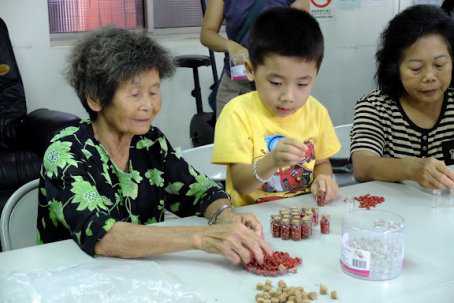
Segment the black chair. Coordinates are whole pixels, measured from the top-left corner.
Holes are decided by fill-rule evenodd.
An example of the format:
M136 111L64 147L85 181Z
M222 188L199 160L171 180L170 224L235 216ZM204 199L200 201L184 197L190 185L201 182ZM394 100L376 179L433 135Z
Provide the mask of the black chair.
M25 94L21 77L14 54L6 25L0 17L0 144L0 214L9 196L18 188L24 184L39 177L39 173L44 152L54 132L61 128L79 121L78 117L71 114L45 109L39 109L27 114Z
M196 104L196 113L192 118L190 124L190 131L189 131L191 140L194 147L213 143L214 139L214 129L216 121L216 112L204 112L203 107L202 96L201 91L199 73L198 68L205 66L211 66L211 68L213 79L213 83L210 87L211 91L217 87L219 80L215 59L214 52L209 49L209 55L183 55L175 57L175 63L178 67L187 68L191 68L193 73L194 87L190 94L195 98ZM204 15L206 8L206 4L204 0L201 0L201 7Z

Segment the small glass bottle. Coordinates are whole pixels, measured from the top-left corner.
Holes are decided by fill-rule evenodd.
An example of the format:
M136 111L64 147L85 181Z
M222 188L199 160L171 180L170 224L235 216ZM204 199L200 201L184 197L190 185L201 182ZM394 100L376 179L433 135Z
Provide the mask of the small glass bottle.
M303 217L304 219L305 213L306 215L307 208L304 208L304 206L301 210L300 216L302 220Z
M290 212L292 213L296 212L294 213L300 213L301 212L301 208L297 207L292 207L291 209L290 207Z
M290 212L290 216L292 217L296 217L300 218L301 212L300 210L293 210Z
M329 234L330 232L330 216L328 215L322 215L320 221L320 230L321 234Z
M305 216L302 221L301 230L301 235L302 239L308 239L312 234L312 216Z
M290 209L286 208L283 208L279 210L279 214L282 216L285 215L289 215L290 213Z
M297 241L301 240L301 222L300 218L293 218L291 222L291 236L292 240Z
M316 225L319 223L319 208L317 207L313 208L312 207L313 219L313 224Z
M271 228L272 236L276 238L279 238L280 236L280 215L271 215Z
M282 240L289 240L290 238L290 220L286 218L285 219L281 219L280 230L280 235Z
M301 221L301 219L299 215L292 215L290 218L290 222L294 221L292 220L297 220Z
M291 218L290 214L281 214L280 216L281 220L286 219L288 219L290 222Z
M434 189L432 192L432 208L437 208L442 206L442 191L437 189Z

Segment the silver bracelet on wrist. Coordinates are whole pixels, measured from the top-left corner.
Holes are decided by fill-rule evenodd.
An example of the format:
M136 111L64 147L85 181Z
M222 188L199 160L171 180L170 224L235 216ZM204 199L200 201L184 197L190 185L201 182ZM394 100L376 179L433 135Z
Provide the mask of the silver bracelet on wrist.
M217 219L223 211L229 208L231 208L231 205L227 204L225 204L223 205L217 209L215 213L211 216L208 222L208 225L211 225L216 223Z
M252 172L258 182L265 183L269 182L272 178L272 176L266 179L263 179L258 175L257 170L257 164L258 160L255 160L253 163L252 168Z

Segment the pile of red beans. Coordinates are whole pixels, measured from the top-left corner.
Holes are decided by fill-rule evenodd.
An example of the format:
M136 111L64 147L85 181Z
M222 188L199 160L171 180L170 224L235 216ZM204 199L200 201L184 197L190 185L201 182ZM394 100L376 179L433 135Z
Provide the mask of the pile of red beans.
M379 204L384 202L384 200L385 200L383 196L376 196L368 194L360 196L358 196L354 197L355 200L359 202L359 208L365 208L369 210L370 209L375 207Z
M276 251L269 255L265 255L263 264L259 264L254 258L250 263L244 265L245 269L250 272L260 275L269 276L275 276L285 274L289 272L296 272L296 267L302 264L302 260L297 257L293 258L286 252Z

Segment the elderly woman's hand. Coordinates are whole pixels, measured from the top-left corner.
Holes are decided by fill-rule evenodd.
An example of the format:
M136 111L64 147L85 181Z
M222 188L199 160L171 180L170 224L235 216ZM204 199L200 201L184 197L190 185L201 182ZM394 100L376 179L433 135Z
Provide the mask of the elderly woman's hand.
M262 225L255 215L246 213L245 214L237 213L232 212L230 209L225 211L217 218L216 223L220 224L241 223L248 227L252 230L259 236L263 238L263 229Z
M262 237L244 223L239 221L234 223L217 224L209 226L204 232L198 233L193 237L194 247L207 252L219 254L225 256L228 260L234 264L238 264L242 263L246 264L250 262L253 257L260 263L262 263L264 259L264 254L271 254L272 250ZM237 217L245 217L240 215Z
M405 166L409 168L409 174L412 178L411 179L415 181L424 187L428 188L437 189L454 188L454 173L443 162L433 158L423 158L409 157L402 159L407 162Z

